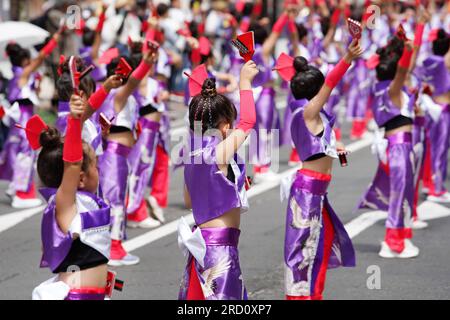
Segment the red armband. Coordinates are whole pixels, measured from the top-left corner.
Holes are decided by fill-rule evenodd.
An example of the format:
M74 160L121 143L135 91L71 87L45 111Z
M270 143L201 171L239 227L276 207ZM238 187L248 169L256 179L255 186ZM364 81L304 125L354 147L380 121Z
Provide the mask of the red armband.
M331 18L331 24L333 25L337 25L339 23L340 17L342 12L341 9L335 9L335 10L332 15Z
M254 126L256 122L256 111L254 99L252 90L240 90L240 107L241 105L240 114L240 119L238 124L236 128L241 130L246 133L251 130Z
M274 25L272 29L272 31L276 33L280 33L282 32L284 27L288 21L288 15L285 13L283 13L278 19Z
M141 61L141 62L137 68L133 71L132 76L133 77L138 80L142 80L147 74L152 66L148 64L144 62L146 61Z
M424 32L425 26L424 24L417 24L415 31L414 44L415 47L419 47L422 45L422 41Z
M46 56L50 55L54 49L55 49L57 45L57 41L53 38L43 47L41 51Z
M297 28L296 24L294 20L289 20L288 23L288 31L293 34L296 33L297 33Z
M97 25L96 30L97 33L101 33L104 25L104 23L106 19L106 17L105 12L102 12L99 17L99 20Z
M414 51L412 50L408 50L408 49L406 46L403 51L402 57L400 59L398 63L398 66L405 69L409 69L411 64L412 56Z
M91 95L88 101L88 102L90 106L93 110L96 110L100 108L107 97L108 95L108 93L102 85L98 90Z
M325 84L332 89L334 89L351 65L351 64L347 63L344 59L341 59L339 63L337 64L333 70L329 72L325 80Z
M82 138L81 134L82 132L81 119L76 119L71 116L67 117L67 126L66 135L64 140L63 155L63 161L71 163L79 162L83 160L83 153Z

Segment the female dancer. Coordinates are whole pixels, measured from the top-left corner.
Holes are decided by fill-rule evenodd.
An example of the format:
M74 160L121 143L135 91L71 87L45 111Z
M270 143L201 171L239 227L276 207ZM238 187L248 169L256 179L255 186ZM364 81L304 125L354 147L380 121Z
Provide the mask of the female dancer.
M190 251L179 296L180 299L194 300L199 299L248 299L242 278L237 247L240 233L240 214L248 209L245 187L245 166L237 157L236 152L246 139L256 121L255 106L251 83L258 72L255 62L249 61L242 68L240 78L241 111L240 120L235 130L227 135L227 131L231 129L236 117L236 110L230 100L216 91L215 80L208 77L205 70L203 84L195 94L189 106L190 134L190 147L184 168L186 205L192 208L196 225L194 233L183 220L179 227L179 244ZM192 243L196 243L193 248Z
M374 180L360 202L359 208L377 208L388 212L388 218L386 222L386 232L385 239L382 243L379 255L384 258L409 258L416 257L420 250L411 243L412 233L412 213L414 193L414 175L413 168L415 164L412 142L412 133L415 98L407 94L403 89L411 63L413 52L412 41L405 42L397 37L394 37L387 46L378 50L380 62L376 68L377 77L378 81L375 86L374 91L375 100L372 106L375 121L384 132L387 148L387 164L381 161Z
M442 113L437 121L430 121L430 126L428 134L429 148L428 163L431 168L431 172L429 182L427 185L429 192L427 199L431 201L445 203L450 203L450 194L444 186L447 176L447 166L448 162L447 157L450 144L450 49L450 37L443 29L437 30L437 37L432 44L432 55L424 60L423 64L426 81L433 87L432 99L432 103L437 104Z
M13 126L11 126L7 139L0 157L0 178L11 182L6 193L12 198L12 207L17 208L28 208L38 206L43 202L36 195L34 181L34 164L36 156L35 152L31 149L26 141L25 132ZM22 48L18 43L11 43L7 45L6 52L13 66L13 77L8 86L8 99L11 104L18 103L20 110L20 117L18 124L24 126L33 114L34 105L38 103L36 92L36 71L56 47L60 36L59 33L56 33L38 54L37 58L31 59L29 50Z
M27 129L32 126L36 135L35 141L30 140L31 144L38 148L42 146L37 163L38 174L45 187L41 192L48 202L48 206L44 212L42 223L42 243L43 253L40 267L47 267L57 275L38 286L33 292L33 299L100 300L105 299L108 272L107 265L110 249L111 239L109 230L110 226L110 209L104 201L96 195L98 184L98 173L95 152L91 146L82 142L81 134L83 126L83 119L87 105L86 96L73 94L70 100L70 114L67 119L67 126L66 137L62 139L57 129L46 126L37 115L30 119Z
M285 248L284 252L286 265L285 269L286 299L291 300L309 300L322 299L327 267L355 266L355 254L351 241L342 224L328 202L326 191L331 179L332 162L338 155L336 148L336 140L333 128L335 118L326 113L323 109L331 94L350 66L352 61L362 54L358 41L354 40L351 44L346 55L326 77L316 67L309 65L305 58L299 57L293 59L293 65L290 69L292 78L290 86L295 100L290 105L293 115L291 129L292 138L304 167L296 173L290 188L286 220Z
M134 132L137 127L138 113L137 103L132 94L138 87L141 81L145 78L154 62L155 56L155 52L149 49L144 55L138 66L126 81L126 84L117 90L112 90L100 111L104 113L108 119L115 117L112 123L109 133L106 138L106 144L105 151L99 159L100 177L100 183L105 199L111 207L111 214L113 218L111 232L112 241L111 248L111 257L109 264L114 266L129 265L133 265L139 263L139 258L126 252L122 245L122 241L125 237L126 215L126 198L127 184L129 176L128 157L135 142ZM115 58L108 66L108 77L114 73L120 59ZM130 180L137 178L134 176L130 176Z

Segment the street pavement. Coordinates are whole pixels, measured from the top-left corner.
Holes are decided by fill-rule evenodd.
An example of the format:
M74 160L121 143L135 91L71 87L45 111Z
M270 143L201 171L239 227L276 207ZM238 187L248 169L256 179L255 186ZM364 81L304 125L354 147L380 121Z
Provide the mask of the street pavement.
M419 212L431 216L440 214L444 217L429 220L429 229L415 231L413 241L422 251L418 258L407 260L386 260L377 256L384 233L384 219L362 228L360 233L353 238L357 256L357 267L329 270L324 299L364 299L450 299L450 265L449 261L450 225L450 206L437 205L432 206L426 201ZM185 260L177 246L176 223L179 218L191 214L183 206L183 178L182 169L172 173L171 178L169 205L166 212L168 222L156 230L128 230L128 244L135 249L131 252L141 257L141 263L135 266L115 268L119 278L125 281L124 292L115 292L114 299L177 299L179 286L184 268ZM283 249L286 202L281 203L278 183L255 185L250 201L251 210L243 215L241 228L242 232L239 246L241 266L250 299L283 299ZM0 182L0 299L30 299L33 288L53 275L46 269L39 269L41 251L40 234L41 211L35 212L12 209L5 194L6 184ZM358 218L366 211L354 212L356 204L373 177L378 162L370 151L369 143L363 143L364 147L348 155L349 166L342 169L336 161L333 176L333 181L329 189L329 200L345 225L353 220L361 228ZM289 148L283 147L280 151L280 174L290 169L287 165ZM372 270L376 270L380 281L376 288L370 287ZM348 145L348 128L344 125L344 140Z

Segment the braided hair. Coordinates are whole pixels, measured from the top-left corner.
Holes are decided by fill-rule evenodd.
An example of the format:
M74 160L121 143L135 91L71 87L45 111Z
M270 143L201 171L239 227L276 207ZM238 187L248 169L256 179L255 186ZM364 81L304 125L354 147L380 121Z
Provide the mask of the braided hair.
M193 98L189 106L189 115L190 129L194 131L197 124L201 124L202 133L205 133L209 129L218 129L222 123L227 123L231 125L237 117L236 109L233 103L224 95L217 93L216 86L216 80L213 78L209 78L204 81L201 93Z

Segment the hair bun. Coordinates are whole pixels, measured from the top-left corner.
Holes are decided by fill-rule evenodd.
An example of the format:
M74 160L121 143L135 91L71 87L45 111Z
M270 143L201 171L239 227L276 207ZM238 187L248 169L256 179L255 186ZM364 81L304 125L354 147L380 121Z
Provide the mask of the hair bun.
M12 43L8 43L5 50L8 56L11 57L19 54L22 49L22 47L18 44L14 42L10 42Z
M43 131L40 136L39 140L42 147L48 149L53 149L57 147L62 143L61 139L61 135L57 129L53 127L49 127L48 129Z
M202 96L207 97L213 97L217 95L216 86L216 80L213 78L209 78L205 80L202 87L202 93L201 91Z
M443 29L439 29L437 35L437 39L439 40L443 39L447 39L448 36L445 30Z
M300 56L299 56L294 59L294 67L297 72L298 73L302 72L306 72L309 68L308 62L304 57Z

